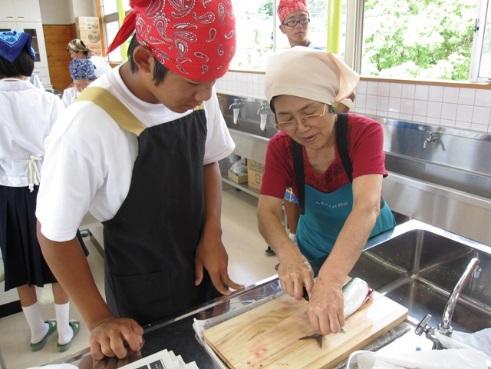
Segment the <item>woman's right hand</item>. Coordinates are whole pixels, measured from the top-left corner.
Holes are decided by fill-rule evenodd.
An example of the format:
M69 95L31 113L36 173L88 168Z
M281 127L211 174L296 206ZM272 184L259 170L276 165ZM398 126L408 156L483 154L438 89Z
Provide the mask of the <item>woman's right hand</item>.
M309 296L314 283L313 276L313 271L307 259L295 248L294 250L278 255L279 257L278 275L284 292L298 300L302 299L304 286Z

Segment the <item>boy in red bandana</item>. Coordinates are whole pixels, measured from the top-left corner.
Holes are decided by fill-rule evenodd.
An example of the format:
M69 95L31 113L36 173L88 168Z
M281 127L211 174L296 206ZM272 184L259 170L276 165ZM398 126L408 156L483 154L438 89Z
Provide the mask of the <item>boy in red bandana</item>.
M230 0L191 1L130 0L132 9L108 51L113 50L134 33L128 52L129 61L98 79L82 93L78 101L72 104L49 138L38 200L38 237L48 264L77 306L91 332L91 354L97 360L105 356L123 358L131 351L138 351L142 345L142 325L175 316L222 293L242 287L229 279L227 255L221 240L220 210L221 206L221 179L217 162L233 152L234 145L221 114L214 87L215 80L224 75L235 52L235 21ZM88 210L103 224L106 273L106 303L97 289L87 263L74 236L82 218Z
M310 19L308 10L307 9L306 0L280 0L277 11L279 18L281 24L280 24L279 28L288 38L291 47L298 46L310 46L310 41L308 37Z

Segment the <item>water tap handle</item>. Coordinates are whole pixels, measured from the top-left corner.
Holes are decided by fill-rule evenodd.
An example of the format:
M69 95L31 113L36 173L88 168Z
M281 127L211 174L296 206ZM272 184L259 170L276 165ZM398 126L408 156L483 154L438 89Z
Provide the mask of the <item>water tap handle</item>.
M271 110L267 103L266 102L262 102L257 112L258 115L265 114L269 114Z
M243 107L244 105L244 104L241 99L237 98L235 98L234 97L233 102L230 106L229 104L229 110L235 109L239 109Z

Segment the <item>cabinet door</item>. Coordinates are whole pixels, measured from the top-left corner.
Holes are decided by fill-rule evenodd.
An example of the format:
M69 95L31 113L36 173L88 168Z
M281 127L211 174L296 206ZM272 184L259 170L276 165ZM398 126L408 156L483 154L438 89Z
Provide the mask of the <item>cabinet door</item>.
M17 20L23 22L41 22L41 15L39 3L39 0L16 0L12 2L15 4L15 15Z
M0 32L3 32L13 30L18 30L18 27L16 22L10 21L1 21L0 19Z
M36 52L35 59L36 64L40 62L40 66L47 67L47 59L45 45L44 34L41 22L18 22L19 27L25 32L31 34L32 38L32 46Z
M15 21L16 19L15 9L13 0L0 0L0 21Z

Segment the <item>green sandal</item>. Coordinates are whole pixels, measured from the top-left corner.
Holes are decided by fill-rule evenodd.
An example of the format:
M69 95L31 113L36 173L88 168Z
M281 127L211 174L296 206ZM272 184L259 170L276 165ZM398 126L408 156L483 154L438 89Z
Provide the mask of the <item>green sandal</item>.
M30 343L30 348L32 352L40 351L46 344L49 336L56 330L56 321L54 320L46 320L45 323L48 324L48 331L45 335L39 342L35 343Z
M65 344L61 344L57 343L57 348L58 352L63 352L67 351L70 347L74 339L79 332L80 330L80 323L81 322L73 320L75 321L70 321L69 324L73 331L73 336L71 340L67 343Z

